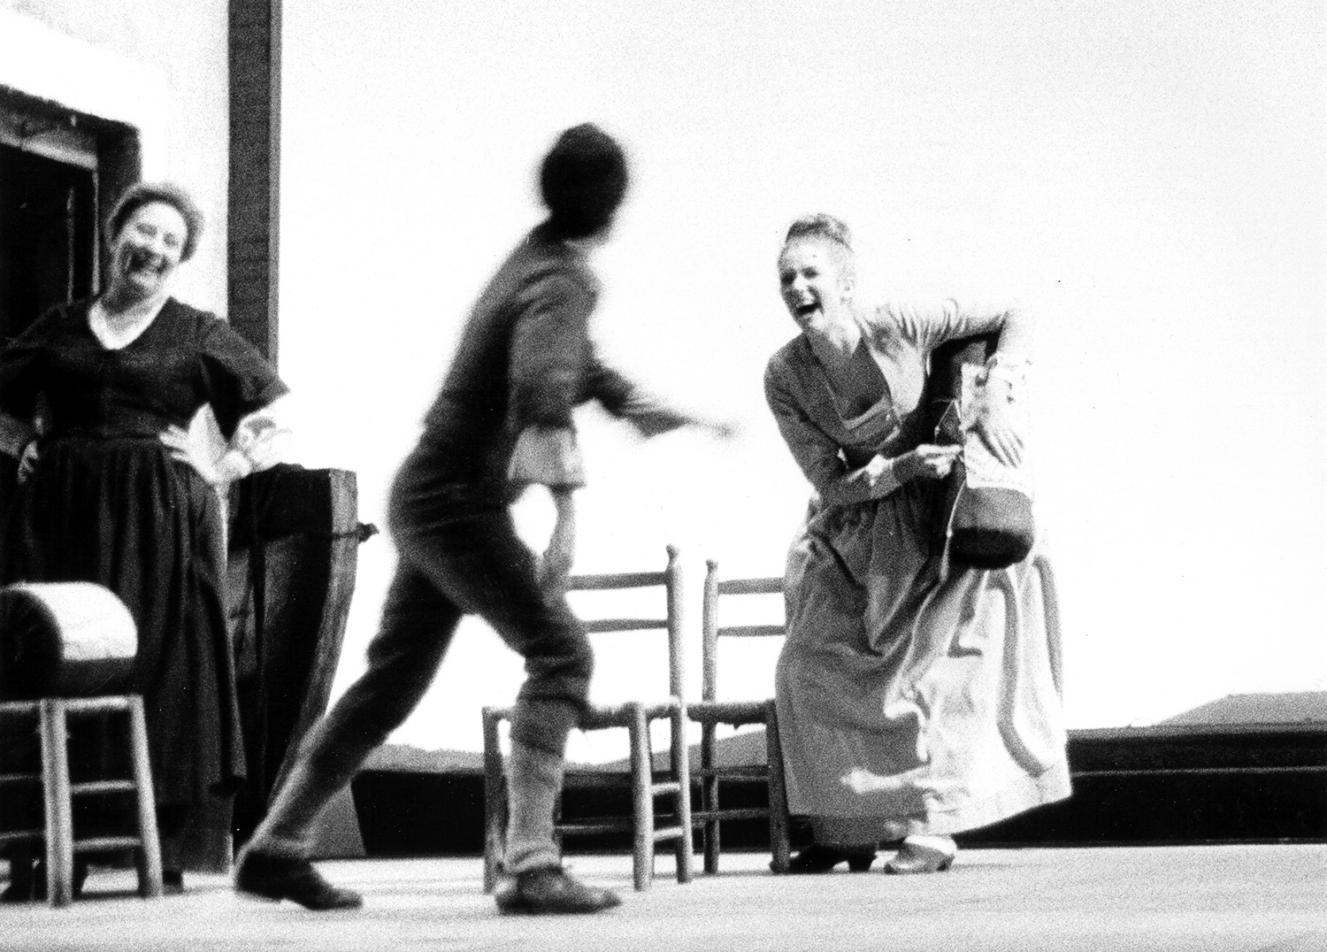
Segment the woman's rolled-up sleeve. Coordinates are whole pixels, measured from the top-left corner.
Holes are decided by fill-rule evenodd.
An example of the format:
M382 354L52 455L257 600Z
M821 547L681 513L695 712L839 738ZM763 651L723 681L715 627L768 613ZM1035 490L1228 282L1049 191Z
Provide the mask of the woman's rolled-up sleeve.
M886 337L894 332L912 341L925 352L951 340L987 334L999 334L998 349L1007 355L1026 356L1029 349L1030 319L1020 308L995 306L978 302L961 302L953 297L931 304L891 302L878 309L872 317L878 333Z
M200 356L206 401L212 406L223 435L229 440L234 439L241 420L267 407L290 391L272 367L252 345L221 320L213 319L203 338Z

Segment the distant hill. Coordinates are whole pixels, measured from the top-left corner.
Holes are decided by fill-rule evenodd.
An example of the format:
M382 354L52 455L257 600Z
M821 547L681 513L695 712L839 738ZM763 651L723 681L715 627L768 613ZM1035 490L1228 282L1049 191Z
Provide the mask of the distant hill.
M446 750L425 750L408 745L386 744L373 751L363 766L362 770L420 773L441 773L462 770L483 770L483 757L481 752Z
M1160 722L1167 725L1294 724L1321 724L1327 728L1327 691L1234 694L1205 704Z
M368 771L415 773L447 773L461 771L483 771L483 757L481 752L449 750L425 750L408 745L387 744L378 748L370 755L362 769ZM717 746L719 764L726 766L740 764L763 763L765 758L765 740L763 731L750 731L720 740ZM568 764L568 771L615 769L626 771L629 762L625 758L604 764ZM667 752L655 752L655 764L660 770L666 766ZM693 745L690 752L692 766L699 766L699 745Z
M1191 726L1257 724L1318 724L1327 729L1327 691L1260 694L1234 694L1205 704L1160 722L1168 726ZM425 750L411 746L387 744L374 751L364 766L365 770L423 773L443 773L463 771L483 771L482 752L449 750ZM721 739L717 746L718 763L722 766L765 763L765 739L763 730L749 730ZM623 758L604 764L569 764L568 770L574 772L580 769L627 769L628 761ZM667 752L655 752L655 769L666 768ZM693 769L699 765L699 746L691 745L690 756Z

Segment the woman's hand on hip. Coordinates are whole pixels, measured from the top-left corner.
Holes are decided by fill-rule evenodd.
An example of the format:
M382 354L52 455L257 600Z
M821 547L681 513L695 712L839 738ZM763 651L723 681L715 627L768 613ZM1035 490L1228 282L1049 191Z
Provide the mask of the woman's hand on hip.
M34 471L39 461L40 453L38 440L34 437L25 444L17 463L17 481L22 484Z
M219 458L215 457L211 441L205 438L200 428L194 427L187 429L172 424L159 434L159 439L167 448L172 459L190 465L204 480L213 485L226 481L218 466Z
M956 445L941 446L930 444L923 444L897 458L893 465L894 476L901 482L907 482L918 478L931 479L942 478L948 475L955 461L961 453L961 447Z

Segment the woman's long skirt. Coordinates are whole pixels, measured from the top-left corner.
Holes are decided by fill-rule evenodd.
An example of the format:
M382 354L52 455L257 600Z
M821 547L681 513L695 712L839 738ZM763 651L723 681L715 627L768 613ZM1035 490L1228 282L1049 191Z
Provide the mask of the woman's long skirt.
M1036 555L1008 570L977 570L947 565L927 531L928 496L913 484L883 500L869 504L813 510L789 552L785 581L789 633L778 664L776 693L791 812L812 817L818 842L848 844L897 839L913 834L951 834L983 826L1070 795L1066 742L1059 692L1058 647L1048 629L1040 578L1031 566Z

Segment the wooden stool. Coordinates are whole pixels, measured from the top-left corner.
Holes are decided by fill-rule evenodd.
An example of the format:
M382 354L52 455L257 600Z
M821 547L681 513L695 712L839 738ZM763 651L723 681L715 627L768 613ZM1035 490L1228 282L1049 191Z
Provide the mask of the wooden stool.
M110 695L84 698L50 698L0 703L0 718L35 718L39 729L42 767L40 774L0 772L0 787L39 782L43 791L45 828L0 832L0 844L44 840L48 902L53 906L67 906L73 899L74 856L79 853L123 849L135 850L140 897L151 898L162 896L162 869L143 704L139 695ZM68 759L67 722L69 717L125 715L133 775L127 779L101 779L71 784ZM93 837L75 840L73 828L73 800L74 796L115 794L135 792L137 807L137 835Z

